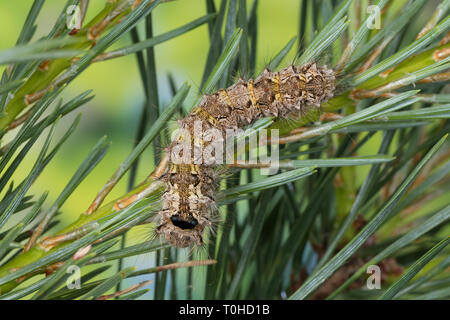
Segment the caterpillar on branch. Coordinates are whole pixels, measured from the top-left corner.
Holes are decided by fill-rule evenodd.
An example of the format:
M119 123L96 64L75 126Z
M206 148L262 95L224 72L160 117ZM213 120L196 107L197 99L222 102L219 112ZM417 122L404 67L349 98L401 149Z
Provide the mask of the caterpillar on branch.
M161 220L157 230L171 244L177 247L187 247L191 245L201 245L204 229L212 225L211 212L215 207L215 197L218 187L213 168L217 165L214 154L210 159L202 159L195 150L209 147L213 142L214 137L200 138L197 131L215 131L225 135L227 130L241 129L264 117L287 118L304 114L311 108L320 108L321 104L333 97L336 87L335 72L325 66L319 66L315 63L310 63L300 66L290 66L277 72L271 72L266 69L256 80L240 81L226 89L221 89L213 94L204 96L199 104L183 119L178 122L180 132L167 149L170 159L168 169L161 179L166 185L166 190L162 197L163 202L162 209L159 213ZM186 143L190 147L187 152ZM184 159L182 164L178 159Z

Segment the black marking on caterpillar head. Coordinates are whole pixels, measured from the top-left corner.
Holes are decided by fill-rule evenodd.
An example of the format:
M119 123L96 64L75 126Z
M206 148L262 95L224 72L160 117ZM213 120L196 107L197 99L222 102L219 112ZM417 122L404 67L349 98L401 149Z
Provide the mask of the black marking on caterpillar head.
M172 223L176 226L184 230L187 229L193 229L197 226L198 222L197 219L193 218L189 219L190 220L185 220L178 214L176 215L175 215L170 218Z

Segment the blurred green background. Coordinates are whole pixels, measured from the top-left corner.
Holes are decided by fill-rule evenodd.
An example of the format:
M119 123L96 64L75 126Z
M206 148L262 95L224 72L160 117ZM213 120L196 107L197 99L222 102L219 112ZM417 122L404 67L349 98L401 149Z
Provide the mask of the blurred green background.
M46 189L50 192L46 204L49 206L62 190L89 151L102 136L107 135L112 144L104 159L83 182L66 202L61 210L65 213L59 217L65 226L77 218L79 214L87 209L96 194L133 148L138 123L144 101L144 94L134 54L108 61L93 64L65 89L62 97L71 98L87 90L92 90L96 97L84 106L60 121L58 133L63 134L65 128L71 124L78 112L83 112L82 120L76 131L64 145L33 186L30 194L41 195ZM198 91L209 47L208 29L206 24L183 35L155 47L156 62L160 102L163 107L170 101L168 74L173 74L178 87L185 81L189 82L192 88L187 103L193 100ZM257 71L262 70L276 53L298 32L298 0L260 0L258 7L258 24ZM206 14L206 4L204 0L175 0L158 6L153 12L154 35L172 30ZM0 51L14 46L33 0L22 0L18 1L0 0ZM37 21L38 27L34 40L46 35L54 24L66 1L54 0L47 0ZM153 169L153 155L150 147L142 156L135 182L141 182ZM26 176L35 160L40 145L36 143L34 152L24 161L15 179L18 183ZM360 155L377 153L380 134L376 134L361 151ZM106 0L91 0L85 22L89 20L103 7ZM417 23L417 30L426 22L435 6L436 1L430 1ZM108 197L107 201L126 193L128 174ZM134 242L142 241L149 236L144 232L137 232L130 240ZM292 50L281 66L286 66L293 61L297 50ZM123 37L116 46L125 46L131 42L130 37ZM137 257L131 264L153 264ZM247 1L247 7L249 11L253 1ZM140 36L144 35L143 26L140 25ZM357 169L365 172L368 168L361 167ZM366 175L358 175L359 180ZM220 1L215 1L218 8ZM14 131L8 135L15 135Z

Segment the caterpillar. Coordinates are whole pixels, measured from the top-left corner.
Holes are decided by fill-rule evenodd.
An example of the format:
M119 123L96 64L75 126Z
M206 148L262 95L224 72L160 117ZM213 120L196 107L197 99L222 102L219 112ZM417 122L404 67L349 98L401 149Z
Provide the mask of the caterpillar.
M277 72L272 72L267 69L255 79L246 81L241 79L235 84L226 89L221 89L210 95L204 95L199 104L183 119L178 121L179 132L183 133L173 139L167 151L170 156L168 170L160 177L166 185L166 190L162 196L162 208L159 213L160 223L156 232L163 236L171 245L182 248L192 245L202 245L202 235L205 229L211 226L211 212L214 208L218 184L214 175L214 167L216 163L217 152L209 159L203 159L196 150L209 147L213 139L198 135L198 131L207 132L213 130L223 134L228 130L241 129L264 117L287 118L295 114L303 114L310 108L320 108L321 104L333 97L336 86L335 72L326 66L319 66L315 63L310 63L300 66L290 66ZM179 159L185 159L181 164Z

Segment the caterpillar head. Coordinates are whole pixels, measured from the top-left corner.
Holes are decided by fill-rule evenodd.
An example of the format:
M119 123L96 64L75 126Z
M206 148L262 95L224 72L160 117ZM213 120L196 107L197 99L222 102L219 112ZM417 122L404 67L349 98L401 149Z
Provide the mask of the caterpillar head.
M174 214L164 223L159 226L157 230L158 233L164 236L165 240L170 244L176 247L183 248L193 245L201 246L203 243L202 237L203 229L202 227L198 225L198 221L194 218L190 220L183 220L179 214Z
M202 236L205 228L211 226L211 222L209 219L209 214L210 208L205 206L201 206L204 210L204 212L200 212L194 208L199 206L191 202L190 211L188 206L177 206L176 204L172 208L160 211L161 218L161 223L157 229L157 233L163 236L167 242L176 247L183 248L193 245L199 246L203 245L203 241ZM175 211L171 209L178 209Z
M167 187L166 192L162 195L163 207L159 213L161 218L161 223L157 229L157 233L163 236L171 245L182 248L192 245L197 245L199 246L203 244L202 235L206 227L211 226L210 217L211 208L214 207L214 196L215 184L212 176L212 169L195 165L171 165L168 172L164 175L163 179L166 183Z

